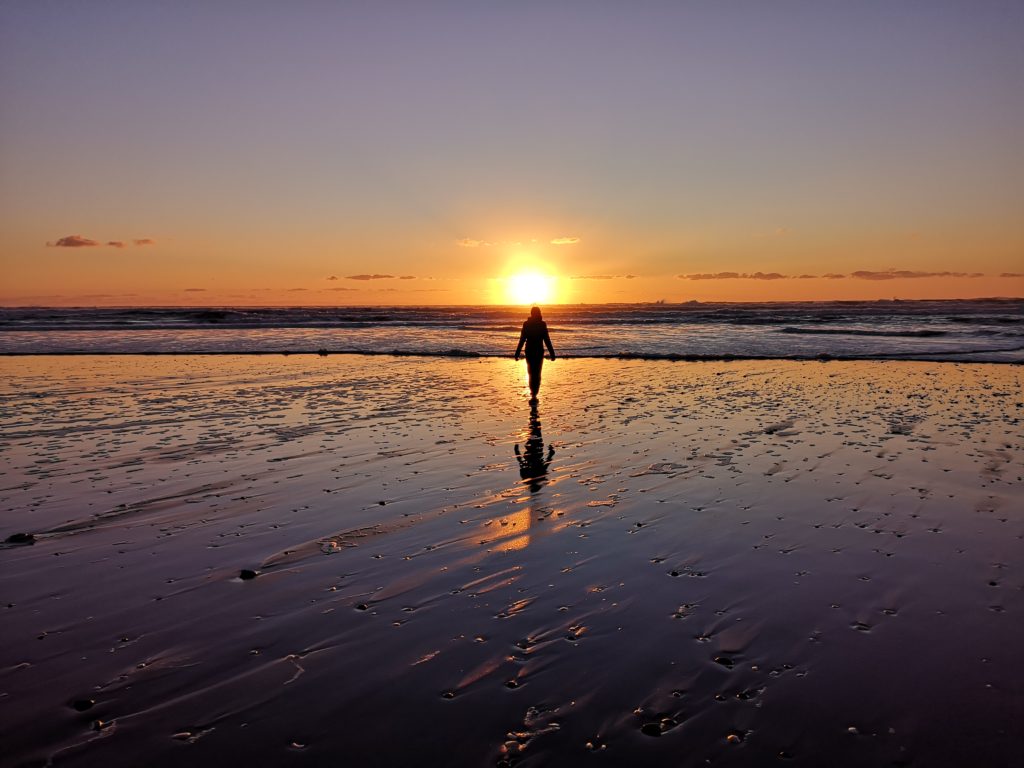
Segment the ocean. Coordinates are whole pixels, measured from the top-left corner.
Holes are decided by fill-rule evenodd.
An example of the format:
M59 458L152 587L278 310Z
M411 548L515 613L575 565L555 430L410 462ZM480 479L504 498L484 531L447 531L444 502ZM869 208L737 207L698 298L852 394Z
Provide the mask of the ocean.
M1024 363L1024 299L986 299L978 300L834 302L559 305L543 309L557 353L561 356L668 359L900 359ZM358 353L476 357L509 356L514 350L526 308L493 306L381 307L266 307L0 308L0 354L149 354Z

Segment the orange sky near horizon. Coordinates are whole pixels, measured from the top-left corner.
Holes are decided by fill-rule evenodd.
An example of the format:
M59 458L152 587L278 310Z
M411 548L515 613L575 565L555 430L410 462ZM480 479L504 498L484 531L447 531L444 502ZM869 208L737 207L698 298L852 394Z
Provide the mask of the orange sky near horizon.
M776 233L749 235L747 247L761 258L743 257L743 243L733 242L734 256L701 256L701 247L693 247L694 255L662 256L654 249L629 258L612 242L615 255L607 255L583 235L562 235L543 241L493 242L463 237L444 246L424 248L426 269L415 259L382 257L361 263L368 271L352 272L345 259L322 255L279 259L271 247L223 248L214 257L193 255L199 244L154 238L151 244L115 246L103 244L69 247L46 244L25 250L37 254L5 278L0 297L2 306L170 306L421 305L510 304L522 298L510 290L510 279L526 271L548 275L552 288L546 303L605 303L709 301L792 301L1024 297L1024 271L1010 254L982 259L959 258L947 242L948 257L936 261L927 239L917 235L892 235L893 251L902 255L887 261L848 258L816 263L799 234L781 227Z

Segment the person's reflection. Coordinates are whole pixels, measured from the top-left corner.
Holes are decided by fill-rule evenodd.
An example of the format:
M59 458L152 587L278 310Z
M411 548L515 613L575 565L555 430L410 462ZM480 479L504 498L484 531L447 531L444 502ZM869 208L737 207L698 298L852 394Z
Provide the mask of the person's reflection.
M546 482L547 472L555 452L553 446L549 446L545 456L545 447L542 435L537 403L532 403L529 425L529 435L521 451L518 443L514 449L519 466L521 478L526 482L527 486L532 493L536 493Z

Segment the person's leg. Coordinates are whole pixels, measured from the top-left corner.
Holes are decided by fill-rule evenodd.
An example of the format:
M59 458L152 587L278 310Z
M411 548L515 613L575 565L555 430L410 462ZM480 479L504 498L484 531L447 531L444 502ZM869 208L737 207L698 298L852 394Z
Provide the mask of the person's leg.
M543 356L531 356L527 357L530 389L533 397L537 398L541 383L541 372L543 361Z

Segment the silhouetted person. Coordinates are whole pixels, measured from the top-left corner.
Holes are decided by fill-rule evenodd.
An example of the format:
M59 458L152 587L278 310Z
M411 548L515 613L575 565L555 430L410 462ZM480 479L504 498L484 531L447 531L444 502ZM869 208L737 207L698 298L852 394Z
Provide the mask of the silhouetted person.
M527 482L528 489L533 493L537 492L546 481L547 471L555 452L553 446L549 447L545 456L544 443L541 431L541 425L536 404L532 404L529 426L529 436L524 444L523 451L517 443L514 448L520 471L521 478Z
M546 324L542 319L540 307L534 306L531 310L531 315L523 324L521 333L514 358L518 361L525 343L525 352L529 374L529 383L532 396L531 403L535 403L541 384L541 373L543 362L544 347L546 346L551 360L555 360L555 355Z

